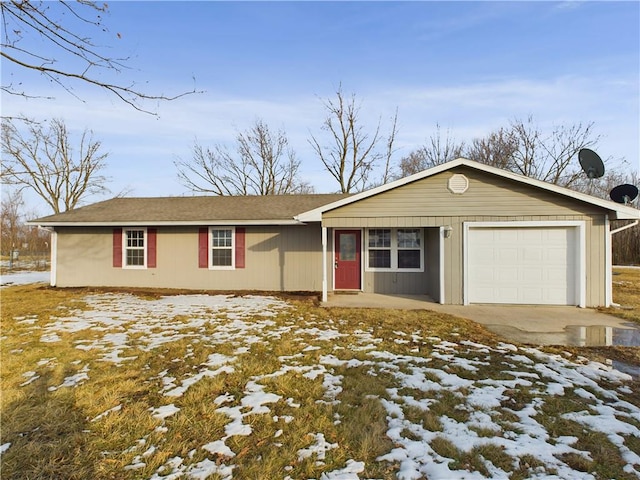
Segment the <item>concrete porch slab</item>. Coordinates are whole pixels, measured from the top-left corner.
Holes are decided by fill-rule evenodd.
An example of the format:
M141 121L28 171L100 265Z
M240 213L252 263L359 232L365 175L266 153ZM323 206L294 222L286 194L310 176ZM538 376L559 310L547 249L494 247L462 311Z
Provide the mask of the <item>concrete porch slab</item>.
M337 294L329 295L328 300L323 305L327 307L411 309L424 309L453 315L472 320L485 326L490 330L510 340L524 343L539 344L601 345L618 344L613 339L615 332L622 333L625 338L631 337L630 345L640 345L640 330L637 325L616 317L599 312L593 309L568 306L481 305L441 305L425 295L389 295L366 293L360 293L356 295L345 295ZM583 337L589 337L591 341L586 341Z

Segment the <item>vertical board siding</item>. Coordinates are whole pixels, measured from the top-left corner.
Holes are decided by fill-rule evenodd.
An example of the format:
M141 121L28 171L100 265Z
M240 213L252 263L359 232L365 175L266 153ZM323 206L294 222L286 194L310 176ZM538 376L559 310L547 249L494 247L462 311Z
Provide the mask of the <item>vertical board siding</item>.
M364 291L370 293L393 294L424 295L428 293L428 278L426 272L369 272L365 271Z
M447 239L440 238L440 232L439 228L425 228L425 269L427 276L427 294L437 303L440 299L440 241L443 241Z
M112 254L112 266L116 268L122 268L122 260L123 252L122 248L123 236L123 232L122 228L113 229Z

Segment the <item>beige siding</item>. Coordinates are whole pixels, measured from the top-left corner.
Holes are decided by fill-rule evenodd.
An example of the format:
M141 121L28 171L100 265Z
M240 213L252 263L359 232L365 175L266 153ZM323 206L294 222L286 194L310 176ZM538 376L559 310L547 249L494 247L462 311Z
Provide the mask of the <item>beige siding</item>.
M584 221L586 246L586 306L600 306L606 303L606 237L605 212L593 206L519 183L461 167L452 171L442 173L325 213L323 217L323 226L336 228L411 227L429 227L452 226L451 236L444 239L444 277L445 303L463 304L463 222L544 221ZM447 180L455 173L463 173L469 178L469 189L462 195L450 193L447 188ZM432 285L436 275L427 272L427 285Z
M314 291L320 291L322 287L321 256L321 234L318 226L246 227L246 268L233 270L211 270L198 267L198 227L157 227L157 268L139 269L113 268L112 263L112 228L58 228L57 285L62 287L75 286L118 286L175 288L218 290Z
M566 215L566 216L525 216L509 217L487 216L443 217L438 218L440 225L452 227L451 236L440 240L444 242L444 277L445 303L456 304L463 304L463 222L497 222L520 221L585 221L586 257L586 300L587 306L597 306L604 305L606 288L605 277L606 264L605 253L605 241L606 231L603 216ZM433 298L437 291L432 289L435 276L433 271L427 278L428 292ZM428 254L427 259L432 255Z
M364 291L373 293L418 295L423 295L427 293L428 288L427 284L428 280L426 272L369 272L365 271Z
M426 292L434 301L439 302L440 300L440 241L445 239L440 239L440 232L439 228L427 228L425 231L425 268L427 276L427 288Z
M455 216L464 215L501 215L505 216L528 215L555 215L600 213L597 207L517 182L462 167L452 171L444 172L325 213L323 217L323 225L345 227L343 222L348 218L365 220L375 223L366 226L382 226L382 223L397 221L397 225L387 226L413 226L409 222L417 221L403 217L411 217ZM448 179L455 173L462 173L469 178L469 189L463 194L453 194L447 188ZM423 224L414 226L427 226Z

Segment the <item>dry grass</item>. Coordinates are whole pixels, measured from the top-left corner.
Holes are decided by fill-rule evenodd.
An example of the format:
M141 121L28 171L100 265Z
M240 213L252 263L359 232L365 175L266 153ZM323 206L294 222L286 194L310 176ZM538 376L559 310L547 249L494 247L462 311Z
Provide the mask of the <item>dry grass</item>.
M606 309L599 309L604 312L640 324L640 268L614 268L613 273L613 301L621 306L619 307L613 307Z
M526 478L536 472L555 473L532 456L512 456L494 440L517 434L518 415L542 399L536 419L553 439L573 435L577 439L574 447L590 453L591 461L571 452L560 460L575 470L594 472L596 478L635 478L624 471L625 463L618 449L605 435L562 416L591 408L595 401L567 387L563 396L545 393L544 382L517 383L502 392L503 402L493 409L471 408L467 402L477 385L514 381L514 369L526 379L536 376L536 357L526 350L501 350L499 338L471 321L425 311L393 311L369 309L323 309L308 300L289 300L291 308L267 319L249 317L242 328L261 326L242 335L243 344L218 338L234 324L225 312L201 314L216 322L193 324L188 313L173 316L170 323L182 335L151 348L143 348L149 334L167 335L167 327L156 326L150 332L132 331L120 356L130 358L117 364L100 360L103 351L80 347L103 341L106 334L122 333L126 329L93 327L58 333L57 342L42 341L48 325L59 317L76 315L91 308L85 299L96 290L21 286L2 289L1 387L2 391L2 444L12 443L2 457L2 478L133 479L168 476L177 457L190 466L208 460L220 465L234 464L233 478L320 478L322 474L343 468L350 459L365 463L359 478L396 479L399 462L378 460L401 444L389 436L390 421L401 417L405 423L398 439L420 442L448 460L451 470L474 471L488 477L494 467L509 473L510 479ZM171 377L176 386L202 372L211 353L235 357L232 371L204 377L179 396L166 397L167 383ZM221 405L244 412L243 423L251 427L251 435L229 435L225 444L236 454L232 459L206 450L202 445L225 436L232 419L220 410ZM453 441L446 425L464 425L479 413L490 417L494 425L472 424L468 429L485 442L467 450ZM250 382L258 383L264 391L278 395L280 400L268 404L268 413L255 413L244 403ZM640 405L632 390L601 380L600 385L631 405ZM299 453L313 446L321 432L329 446L322 459L316 453L307 457ZM181 411L164 419L154 418L150 409L174 403ZM140 304L160 298L159 292L138 292ZM87 372L86 378L71 387L61 387L67 378ZM333 377L341 389L329 397L326 380ZM626 434L624 441L633 452L640 446L635 436ZM457 380L445 388L436 388L443 375ZM321 332L340 333L329 340L321 339ZM394 402L399 412L392 413L383 402ZM382 352L385 356L373 361L371 351ZM594 388L593 393L602 401L608 401ZM236 354L240 347L247 348L247 354ZM623 415L624 421L640 429Z

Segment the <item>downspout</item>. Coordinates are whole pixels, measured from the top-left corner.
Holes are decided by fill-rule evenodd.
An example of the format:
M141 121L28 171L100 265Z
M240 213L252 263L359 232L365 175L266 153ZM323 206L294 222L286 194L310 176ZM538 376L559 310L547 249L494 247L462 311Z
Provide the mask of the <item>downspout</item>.
M627 229L635 226L639 224L640 222L640 220L636 220L636 221L632 223L621 227L611 231L610 234L612 235Z
M609 244L607 250L608 257L607 268L607 275L608 279L607 286L607 296L606 300L607 302L606 307L612 306L616 307L620 307L620 304L613 302L612 285L612 270L613 266L612 261L612 239L613 235L620 232L638 225L640 222L640 220L636 220L630 224L623 226L609 232L608 241ZM609 225L608 215L606 216L607 225Z
M613 295L612 280L612 234L610 230L610 222L608 213L605 217L605 289L605 307L607 308L611 306L613 302L612 299Z
M328 298L327 289L327 227L322 226L321 231L322 229L322 303L327 302Z
M55 288L57 281L57 233L54 227L48 227L38 226L39 229L47 231L51 233L50 241L51 245L50 246L51 263L50 276L50 285Z

